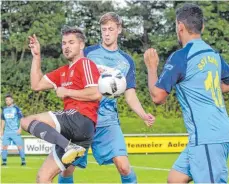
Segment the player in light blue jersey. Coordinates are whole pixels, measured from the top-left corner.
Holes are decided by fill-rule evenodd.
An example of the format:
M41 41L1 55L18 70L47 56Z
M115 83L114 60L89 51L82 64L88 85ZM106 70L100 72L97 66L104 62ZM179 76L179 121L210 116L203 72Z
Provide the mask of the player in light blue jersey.
M23 116L21 111L17 106L13 104L13 100L12 96L8 94L7 96L6 94L5 101L7 106L3 108L1 117L2 121L1 130L1 137L3 134L2 149L2 166L6 166L7 164L7 157L8 153L7 149L11 142L12 140L17 147L18 148L21 159L21 164L22 166L26 165L25 159L25 155L23 147L23 143L20 133L21 135L21 129L20 120Z
M227 162L229 150L229 119L226 110L222 92L229 92L229 66L217 52L201 39L201 34L204 28L203 21L203 15L202 11L197 5L191 4L186 4L176 11L176 30L179 42L182 44L183 48L171 54L166 63L163 72L157 81L157 67L159 60L156 50L152 48L146 51L144 55L144 59L148 70L148 84L152 100L157 104L163 103L171 91L174 86L175 88L177 97L182 109L184 121L189 135L189 143L185 150L183 151L174 164L168 176L168 183L187 183L192 180L196 183L227 183L228 177L228 173Z
M85 56L95 62L100 72L110 72L118 70L126 76L127 86L125 93L125 98L127 103L133 111L137 113L140 118L144 120L147 126L151 126L155 118L151 114L147 114L142 107L137 97L135 90L136 86L135 77L135 67L132 58L127 54L118 48L117 39L122 30L122 20L116 13L110 12L103 15L100 20L100 23L102 35L102 43L97 45L91 46L85 49ZM121 176L122 183L137 183L137 179L135 173L131 168L128 160L126 147L123 134L120 125L117 109L117 99L113 99L105 97L100 101L100 106L98 112L98 120L95 134L92 145L93 156L100 165L115 164ZM59 177L59 183L73 183L72 173L75 168L68 168L68 170L63 172ZM87 155L79 159L75 164L77 166L86 167L87 163Z

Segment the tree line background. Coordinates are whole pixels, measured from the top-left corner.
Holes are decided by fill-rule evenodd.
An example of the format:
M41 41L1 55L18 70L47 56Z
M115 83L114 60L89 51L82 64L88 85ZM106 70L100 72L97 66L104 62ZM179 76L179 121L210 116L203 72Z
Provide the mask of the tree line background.
M2 103L6 93L10 93L14 96L16 104L20 107L25 115L33 114L51 110L57 110L62 109L62 101L56 97L54 91L33 92L30 88L30 70L32 57L28 45L28 35L36 34L41 44L42 62L42 70L44 74L66 63L61 51L61 38L60 31L63 25L75 25L81 27L85 32L87 39L87 46L98 43L101 39L99 21L100 16L109 11L115 11L121 16L124 22L123 27L123 32L119 40L119 47L133 57L136 66L137 94L145 109L155 115L166 118L180 118L182 115L174 92L169 96L166 104L159 106L154 105L151 101L148 90L147 83L147 73L143 59L143 53L149 47L157 48L160 58L159 74L167 57L174 51L180 48L177 41L175 30L175 9L185 2L159 1L149 2L145 1L125 0L125 5L112 2L72 1L45 1L1 1L1 95ZM191 2L200 5L204 12L205 20L205 30L202 38L220 53L228 63L229 61L229 6L228 2L217 1L211 2L206 1L196 2ZM121 117L134 117L136 116L128 107L124 101L124 97L120 97L118 106ZM229 94L224 94L227 111L229 108ZM0 106L4 106L3 102Z

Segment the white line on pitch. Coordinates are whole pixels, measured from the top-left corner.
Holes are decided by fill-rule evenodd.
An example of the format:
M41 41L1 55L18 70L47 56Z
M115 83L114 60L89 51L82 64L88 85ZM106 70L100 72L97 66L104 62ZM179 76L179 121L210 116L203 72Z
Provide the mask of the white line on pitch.
M139 166L135 166L131 165L131 167L138 169L151 170L165 171L170 171L170 169L160 168L146 167ZM87 163L97 164L97 162L90 162L90 161Z

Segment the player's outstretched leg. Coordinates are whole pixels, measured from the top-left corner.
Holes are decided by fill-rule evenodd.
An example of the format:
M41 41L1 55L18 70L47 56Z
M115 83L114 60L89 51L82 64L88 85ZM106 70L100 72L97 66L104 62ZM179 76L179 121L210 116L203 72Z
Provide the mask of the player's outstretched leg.
M39 117L37 114L36 118L32 117L24 118L21 119L21 123L22 127L25 131L27 131L33 135L50 143L55 144L59 146L64 149L66 153L63 156L63 160L62 158L63 163L67 164L72 162L74 161L76 157L82 157L86 149L80 146L79 146L72 143L62 135L54 128L55 124L51 121L45 122L46 123L33 119L38 119ZM42 114L43 116L44 117L51 118L46 114Z

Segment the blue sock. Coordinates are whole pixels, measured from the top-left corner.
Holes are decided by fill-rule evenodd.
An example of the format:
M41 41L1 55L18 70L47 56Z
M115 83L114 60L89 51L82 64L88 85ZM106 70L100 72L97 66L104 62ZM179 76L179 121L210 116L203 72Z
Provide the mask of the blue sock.
M136 184L137 182L137 178L135 173L131 168L131 170L130 174L125 176L121 175L121 179L122 183Z
M22 162L25 163L25 154L23 149L19 149L19 152L21 159Z
M2 150L2 162L4 163L8 162L7 161L8 150Z
M73 175L67 177L63 177L60 173L58 176L58 184L70 183L73 184L74 183L73 180Z

